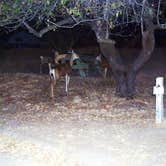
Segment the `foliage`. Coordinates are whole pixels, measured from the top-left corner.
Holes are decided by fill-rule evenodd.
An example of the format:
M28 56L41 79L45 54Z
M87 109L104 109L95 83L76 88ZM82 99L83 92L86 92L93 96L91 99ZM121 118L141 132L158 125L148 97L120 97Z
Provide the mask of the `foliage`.
M127 24L133 22L140 23L143 18L156 19L156 15L159 19L159 16L163 15L163 11L159 11L160 8L158 6L165 2L163 0L159 0L159 3L154 4L149 0L88 0L0 0L0 27L4 27L9 30L14 30L21 26L26 26L31 33L33 28L38 31L48 27L48 31L60 27L68 27L66 28L72 27L81 23L90 22L88 21L104 20L110 28L121 25ZM47 31L43 31L42 35L47 32Z

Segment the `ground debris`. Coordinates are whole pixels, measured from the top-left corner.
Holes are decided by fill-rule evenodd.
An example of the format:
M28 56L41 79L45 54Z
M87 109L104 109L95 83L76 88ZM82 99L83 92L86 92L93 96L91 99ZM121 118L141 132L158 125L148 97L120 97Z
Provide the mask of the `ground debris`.
M65 90L65 83L63 78L58 82L55 91L55 98L51 99L49 96L49 78L47 75L27 74L18 73L16 74L0 74L0 90L1 94L0 103L0 114L3 114L2 118L5 117L5 119L12 119L16 121L21 123L25 123L25 121L31 121L34 123L39 120L42 121L52 122L56 120L64 120L69 119L74 120L93 120L104 119L109 120L113 122L121 122L137 120L154 119L154 98L152 98L150 93L151 87L146 84L146 86L137 87L137 91L146 91L146 93L138 93L134 100L127 100L123 98L120 98L115 95L115 85L108 79L104 80L101 78L88 78L72 77L69 88L69 93L70 94L66 95ZM139 79L140 83L145 82ZM145 76L143 79L147 79Z

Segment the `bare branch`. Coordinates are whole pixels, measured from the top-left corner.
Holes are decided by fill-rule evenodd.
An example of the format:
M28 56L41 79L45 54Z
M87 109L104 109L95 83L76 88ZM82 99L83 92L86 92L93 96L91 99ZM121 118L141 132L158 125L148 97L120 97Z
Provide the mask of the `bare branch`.
M23 25L28 29L29 33L31 33L37 37L41 38L44 34L48 32L57 28L58 27L60 27L65 24L73 22L72 21L72 20L70 17L69 19L63 20L55 24L51 25L48 26L44 28L38 32L33 28L26 22L23 21Z

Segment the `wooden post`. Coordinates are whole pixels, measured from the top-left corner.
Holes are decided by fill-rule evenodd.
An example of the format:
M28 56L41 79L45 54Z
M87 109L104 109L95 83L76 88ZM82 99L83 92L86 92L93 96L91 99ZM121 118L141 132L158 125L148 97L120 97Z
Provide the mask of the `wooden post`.
M156 80L156 86L154 86L153 90L153 94L156 95L156 123L161 123L164 119L164 107L163 103L164 87L164 78L162 77L157 77Z

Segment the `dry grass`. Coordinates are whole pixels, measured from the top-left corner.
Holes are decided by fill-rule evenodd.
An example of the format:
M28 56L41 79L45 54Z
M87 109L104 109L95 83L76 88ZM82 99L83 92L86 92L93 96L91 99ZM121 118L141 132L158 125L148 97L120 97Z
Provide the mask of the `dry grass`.
M139 85L137 89L137 95L134 100L128 100L115 96L115 89L113 81L109 79L104 80L101 78L88 78L72 77L69 88L69 94L70 95L66 96L64 88L65 84L63 79L59 81L55 90L55 97L52 101L49 97L49 79L47 75L25 74L0 74L0 87L1 97L0 101L1 105L1 110L0 114L7 119L16 119L19 124L29 120L32 121L50 121L68 119L73 119L77 120L80 119L97 120L103 119L108 120L112 122L122 123L126 121L142 121L147 119L154 120L154 97L152 97L150 85L147 84L147 79L141 76L138 83Z

